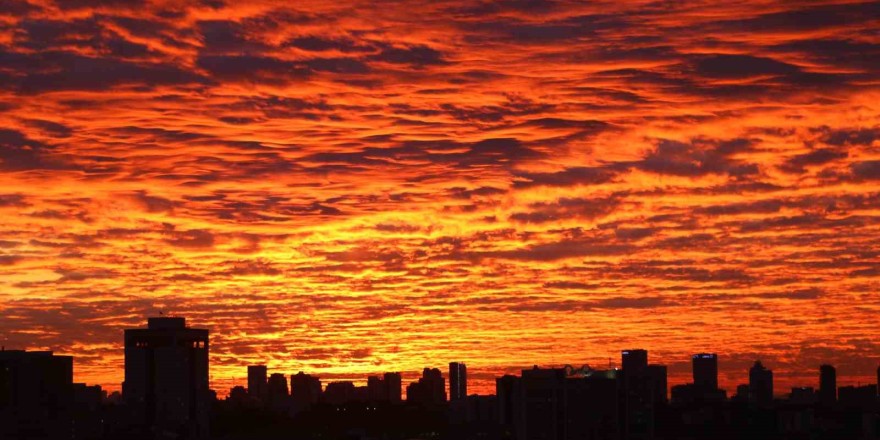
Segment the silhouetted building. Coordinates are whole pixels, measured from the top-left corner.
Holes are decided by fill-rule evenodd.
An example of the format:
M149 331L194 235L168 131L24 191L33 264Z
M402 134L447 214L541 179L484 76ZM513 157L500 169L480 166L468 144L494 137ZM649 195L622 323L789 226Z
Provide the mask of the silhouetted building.
M727 398L725 390L718 389L710 390L704 386L700 386L691 383L673 386L671 390L671 402L677 405L691 405L697 403L704 404L722 402Z
M291 403L293 412L298 412L306 410L319 402L322 394L322 387L320 379L305 373L301 372L290 376Z
M802 405L812 405L816 403L818 399L816 398L818 397L813 387L793 387L789 396L789 402L793 404Z
M472 395L466 397L465 403L466 409L464 422L468 423L497 424L496 400L496 396L488 395Z
M467 396L467 371L465 363L455 362L449 363L449 400L452 401L464 400Z
M72 439L97 439L102 437L104 433L104 422L102 412L102 403L106 394L102 389L102 387L97 385L91 386L81 383L75 383L73 386L73 422Z
M692 370L694 385L709 391L718 389L718 361L717 354L711 353L701 353L692 355Z
M160 317L148 319L147 329L125 329L125 380L123 384L123 395L127 405L133 409L135 421L158 435L173 433L190 438L204 438L208 437L209 385L209 330L186 327L185 318Z
M770 404L773 400L773 375L772 370L767 369L760 361L756 361L749 371L749 401L754 404L763 405Z
M31 352L16 350L1 350L0 355L0 438L70 438L72 426L72 416L70 412L74 398L73 377L73 358L68 356L57 356L50 352Z
M398 372L394 372L392 373L385 373L383 376L383 381L388 394L388 401L395 404L401 402L402 390L402 375Z
M633 440L653 437L654 391L654 378L649 373L647 351L642 349L631 349L621 351L622 365L622 418L621 417L623 437Z
M272 373L269 377L267 383L267 390L266 405L274 411L283 412L288 410L289 404L289 394L287 378L284 374L278 373Z
M619 370L593 370L585 367L579 370L569 370L564 384L564 401L563 412L565 422L563 436L564 440L614 440L622 438L632 439L653 437L653 425L639 425L639 421L629 419L626 424L620 417L620 401ZM630 433L628 437L621 432L621 425Z
M622 366L623 372L639 372L644 370L647 368L648 364L647 350L641 349L630 349L621 351Z
M422 377L416 382L411 383L407 388L407 401L414 403L426 405L436 405L446 402L445 380L442 375L439 369L424 368Z
M265 403L267 398L268 371L266 365L253 365L247 367L248 377L248 394L253 398Z
M832 365L825 364L820 366L819 402L827 406L834 405L837 401L837 393L836 370Z
M342 405L356 400L356 387L352 382L347 381L328 382L323 396L326 403L333 405Z
M231 390L226 400L233 406L231 407L238 409L250 406L255 400L253 396L251 396L249 390L242 386L234 386Z
M388 400L388 391L384 379L377 376L369 376L367 379L367 385L369 401L374 402L383 402Z
M647 369L647 374L651 379L653 386L654 406L668 404L668 376L667 367L664 365L649 365Z
M748 384L739 384L736 388L736 393L731 399L732 401L740 403L748 403L750 398L750 389Z
M536 366L532 369L522 371L521 382L522 414L516 425L516 438L520 440L554 440L562 438L564 431L565 416L564 409L564 388L566 373L564 369L541 369Z
M521 401L520 392L520 378L512 375L506 375L496 379L496 392L497 418L500 425L507 428L509 432L513 432L515 422L520 415L520 409L518 405Z
M505 376L496 380L497 402L499 410L499 423L518 440L574 440L589 439L593 440L626 438L622 433L623 422L620 417L622 405L621 400L620 370L600 371L585 367L578 369L568 366L564 368L542 369L537 367L522 371L522 377Z
M877 384L857 386L846 386L838 388L838 401L841 406L848 409L863 408L873 408L877 403Z

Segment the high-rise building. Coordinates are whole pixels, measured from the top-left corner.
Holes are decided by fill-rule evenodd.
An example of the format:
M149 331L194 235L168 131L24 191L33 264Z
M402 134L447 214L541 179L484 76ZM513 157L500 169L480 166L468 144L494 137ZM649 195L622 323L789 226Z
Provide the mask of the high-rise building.
M328 383L323 395L324 402L333 405L343 405L355 401L361 400L356 386L350 381L338 381Z
M521 391L521 379L513 375L506 375L496 379L496 391L497 419L500 425L507 429L510 433L514 432L516 422L521 416L521 408L519 404L521 401L520 395Z
M465 363L455 362L449 363L449 397L450 401L464 400L467 396L467 371Z
M768 369L758 360L754 363L749 372L749 401L755 404L766 405L772 402L773 398L773 375L772 371Z
M711 353L700 353L692 355L692 370L694 385L707 391L713 391L718 389L718 361L717 354Z
M384 379L377 376L369 376L367 379L367 388L369 401L374 402L382 402L388 400L388 391Z
M123 396L128 406L134 410L136 422L153 431L174 433L189 438L204 438L208 437L209 385L209 330L186 327L185 318L169 317L149 318L147 328L125 329L125 379L123 385Z
M622 400L623 410L621 417L623 437L633 440L651 438L653 430L654 398L654 378L649 374L648 363L648 352L643 349L630 349L621 351L622 377Z
M625 439L650 438L650 432L637 434L631 429L627 435L620 429L627 425L622 418L620 370L596 371L588 367L578 368L567 366L563 368L542 369L537 367L522 371L522 377L506 376L496 381L498 402L507 400L511 403L500 403L499 408L511 414L498 421L518 440Z
M825 364L820 366L820 383L818 395L820 403L827 406L834 405L837 401L836 369L831 365Z
M812 405L816 403L817 399L817 395L813 387L792 387L791 392L789 396L789 403L800 405Z
M838 401L841 406L850 410L857 408L871 408L876 405L877 395L877 384L868 384L870 385L852 386L843 386L838 389Z
M668 374L666 365L661 365L651 364L653 365L648 365L647 374L651 379L652 383L652 389L655 406L666 404L668 401L668 384L667 380Z
M532 369L522 370L521 380L522 416L516 425L517 431L516 436L517 440L555 440L563 437L565 421L564 405L566 370L561 368L541 369L536 366Z
M267 395L267 367L264 365L253 365L247 367L248 377L248 394L253 398L255 398L265 403Z
M0 438L63 438L70 435L72 427L71 411L74 400L73 369L73 358L68 356L58 356L49 351L35 352L0 349Z
M392 403L401 403L402 387L402 375L398 372L390 372L383 375L383 381L388 394L387 400Z
M266 403L268 407L276 411L282 412L287 410L289 406L289 392L287 379L285 375L280 373L272 373L269 377L267 383L267 394Z
M422 377L416 382L411 383L407 388L407 401L421 404L430 405L442 404L447 401L445 386L445 381L439 369L424 368Z
M322 394L322 387L320 379L305 373L300 372L294 375L291 375L290 380L291 401L293 406L293 411L297 412L305 410L319 402Z
M630 371L631 372L639 372L645 370L648 365L648 355L647 350L641 349L630 349L621 351L622 368L624 372Z

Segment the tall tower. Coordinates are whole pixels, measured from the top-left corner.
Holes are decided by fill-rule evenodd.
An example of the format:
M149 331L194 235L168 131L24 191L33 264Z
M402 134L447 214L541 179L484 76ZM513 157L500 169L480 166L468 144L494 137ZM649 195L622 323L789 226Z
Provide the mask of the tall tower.
M125 343L125 380L123 384L123 396L127 404L133 409L135 419L147 429L156 432L172 432L188 438L208 438L209 390L209 333L207 329L186 328L185 318L160 317L148 319L147 328L126 329L124 333Z
M464 400L467 396L467 371L465 363L455 362L449 363L449 391L450 401Z
M764 405L771 403L773 399L773 372L762 365L761 361L756 361L749 372L749 400L753 403Z
M402 387L402 375L398 372L393 373L384 373L383 380L388 392L388 401L392 403L401 403Z
M622 367L625 374L628 372L633 373L641 373L647 368L648 362L647 351L643 349L630 349L621 351Z
M692 368L694 384L708 391L714 391L718 389L718 363L717 354L713 353L700 353L692 355Z
M837 400L836 368L831 365L825 364L820 366L819 402L826 406L834 405Z
M267 391L267 367L264 365L252 365L247 367L248 381L248 394L253 398L255 398L265 403Z

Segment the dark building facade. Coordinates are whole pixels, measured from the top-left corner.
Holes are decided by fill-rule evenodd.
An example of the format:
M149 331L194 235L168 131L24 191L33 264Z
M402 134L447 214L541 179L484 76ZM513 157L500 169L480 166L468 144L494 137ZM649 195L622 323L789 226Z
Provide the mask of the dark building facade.
M57 356L48 351L34 352L15 350L1 350L0 355L0 438L70 438L72 431L72 409L74 401L73 370L73 358L68 356Z
M655 408L666 403L667 397L667 371L665 365L648 365L648 351L643 349L631 349L621 351L622 364L623 368L620 372L621 380L621 431L624 437L630 439L653 439L655 422L654 418Z
M356 388L353 382L347 381L328 382L323 395L324 402L333 405L342 405L357 400L356 392Z
M819 402L824 405L829 406L834 405L837 401L837 392L836 369L831 365L826 364L820 366L820 373Z
M718 358L716 353L699 353L692 355L692 370L694 385L708 391L713 391L718 389Z
M174 433L191 438L206 438L209 434L208 424L209 398L209 330L186 327L185 318L161 317L148 319L147 329L125 329L125 379L123 385L123 396L126 403L133 411L133 422L154 433Z
M647 350L641 349L630 349L621 351L621 363L623 371L636 372L644 371L648 365L648 355Z
M456 401L463 400L468 396L467 385L467 369L465 363L455 362L449 363L449 401Z
M264 404L267 396L267 391L268 371L266 365L253 365L247 367L248 381L248 395L258 400Z
M400 372L389 372L388 373L384 373L383 378L384 385L388 393L388 401L391 403L400 403L402 394L402 377Z
M416 382L411 383L407 388L407 402L409 402L426 405L436 405L441 404L447 401L445 381L440 370L436 369L424 368L422 377Z
M773 375L772 370L767 369L760 361L756 361L749 371L749 402L760 405L767 405L771 403L773 399Z
M874 408L877 404L877 384L869 384L871 385L853 386L846 386L838 388L838 401L841 406L849 410L859 408L863 409Z
M266 405L271 409L278 412L286 412L289 408L289 396L290 398L287 379L285 375L281 373L272 373L269 377L267 383L267 390Z
M302 372L290 376L290 386L292 410L296 412L305 410L316 404L320 401L322 394L322 386L319 378Z
M515 431L515 425L519 412L518 404L521 400L520 395L520 377L512 375L505 375L496 379L496 396L497 414L496 418L501 426L511 433Z
M622 438L638 438L623 436L621 413L623 406L620 400L622 396L620 370L594 370L586 366L578 369L568 366L564 368L541 369L536 367L522 372L522 377L507 375L496 380L496 402L501 426L517 440L616 440Z

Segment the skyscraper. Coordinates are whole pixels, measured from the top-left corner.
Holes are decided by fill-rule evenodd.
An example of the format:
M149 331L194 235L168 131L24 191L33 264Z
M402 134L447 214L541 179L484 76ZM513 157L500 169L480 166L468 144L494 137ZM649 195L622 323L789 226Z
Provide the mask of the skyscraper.
M647 351L643 349L630 349L621 351L622 369L626 372L640 372L647 368L648 362Z
M401 403L402 387L402 376L398 371L393 373L384 373L383 380L388 393L388 401L392 403Z
M496 387L497 419L500 424L513 433L514 425L521 416L520 398L521 388L521 379L516 376L508 374L496 379Z
M450 401L455 401L467 399L467 371L465 363L453 362L449 364L449 397Z
M717 354L713 353L700 353L692 355L692 370L694 385L706 391L713 391L718 389L718 369Z
M771 403L773 399L773 376L772 371L768 369L758 360L753 365L749 372L749 401L756 404L763 405Z
M285 375L280 373L272 373L267 382L267 394L266 403L268 407L276 411L282 412L287 410L289 405L289 392L287 379Z
M372 402L382 402L388 400L388 391L384 379L377 376L368 376L367 381L368 399Z
M300 372L295 375L291 375L290 380L290 387L291 401L295 412L306 410L313 405L318 403L322 394L322 387L320 379L305 373Z
M170 432L190 438L204 438L208 437L209 385L209 366L208 362L209 330L186 327L185 318L160 317L148 319L147 329L125 329L125 380L123 384L123 396L127 404L134 410L136 420L149 430Z
M434 405L444 403L447 399L445 387L445 381L439 369L424 368L422 377L416 382L411 383L407 388L407 401L427 405Z
M664 365L653 365L648 365L647 374L651 378L653 391L654 402L655 406L665 404L668 402L668 398L667 367Z
M825 405L834 405L837 400L836 368L831 365L825 364L820 366L819 402Z
M73 358L68 356L58 356L48 351L34 352L0 349L0 438L63 438L70 435L72 419L69 412L72 408L74 394L73 377Z
M631 349L621 351L622 377L622 396L623 411L621 418L623 436L628 439L635 439L651 438L653 426L654 381L648 371L648 352L643 349Z
M264 365L247 366L248 378L248 394L252 397L258 399L265 404L267 385L267 367Z

